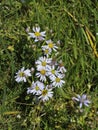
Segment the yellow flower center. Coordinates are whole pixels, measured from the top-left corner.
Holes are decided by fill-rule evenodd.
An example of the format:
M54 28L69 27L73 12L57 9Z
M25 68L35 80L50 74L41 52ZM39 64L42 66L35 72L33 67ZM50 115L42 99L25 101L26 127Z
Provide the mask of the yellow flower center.
M46 62L44 60L42 63L42 66L46 66Z
M48 48L47 50L46 48L45 53L48 54L49 52Z
M43 75L45 75L46 71L45 70L41 70L40 73Z
M55 70L51 70L51 73L54 74L55 74Z
M20 77L24 77L25 76L24 72L20 72L19 75Z
M42 91L42 95L45 96L48 92L49 91L45 89Z
M35 32L35 36L39 37L40 36L40 32Z
M60 78L56 78L56 82L60 82Z
M36 85L35 90L38 91L39 89L38 85L37 87Z
M51 42L48 44L49 48L53 48L53 46L54 46L52 42Z

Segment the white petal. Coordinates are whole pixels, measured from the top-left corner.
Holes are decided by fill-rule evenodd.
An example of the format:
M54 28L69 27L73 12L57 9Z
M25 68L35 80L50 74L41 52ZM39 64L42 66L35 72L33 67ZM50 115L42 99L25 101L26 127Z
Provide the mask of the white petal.
M38 39L36 37L34 41L37 42L38 42Z
M75 97L71 98L74 100L79 101L79 99Z
M79 95L77 95L78 99L81 99L81 96Z
M42 32L41 33L42 36L47 36L45 35L46 31Z
M81 109L83 104L81 103L80 103L79 107L80 105L80 107Z
M34 27L33 26L33 31L36 32L36 28Z
M39 32L40 31L40 27L36 27L36 32Z
M31 36L29 37L35 38L36 37L34 33L27 33Z
M86 99L87 96L84 94L82 95L82 99Z
M86 103L84 103L85 106L90 106Z

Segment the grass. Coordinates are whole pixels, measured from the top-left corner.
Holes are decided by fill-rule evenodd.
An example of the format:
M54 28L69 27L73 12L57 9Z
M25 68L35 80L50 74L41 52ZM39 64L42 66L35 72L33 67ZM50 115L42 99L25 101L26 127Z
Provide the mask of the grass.
M20 2L23 0L1 0L0 5L0 13L1 17L0 22L0 82L0 130L97 130L98 128L98 77L98 35L95 34L98 33L98 4L97 0L87 0L83 1L77 0L38 0L24 0L24 2ZM60 48L58 57L54 56L58 61L62 58L64 65L67 70L65 78L66 84L61 88L55 89L53 98L48 101L44 103L39 103L35 102L33 96L27 95L26 90L27 92L28 83L16 83L14 76L17 71L24 66L27 68L35 67L34 61L41 55L40 47L42 46L37 45L37 52L35 48L31 48L32 44L35 44L33 40L29 38L26 29L30 26L30 32L32 31L32 27L38 24L41 28L41 30L46 30L47 34L47 39L52 38L55 42L60 40ZM78 94L81 95L85 93L91 102L89 106L82 109L79 108L77 103L76 103L71 99Z

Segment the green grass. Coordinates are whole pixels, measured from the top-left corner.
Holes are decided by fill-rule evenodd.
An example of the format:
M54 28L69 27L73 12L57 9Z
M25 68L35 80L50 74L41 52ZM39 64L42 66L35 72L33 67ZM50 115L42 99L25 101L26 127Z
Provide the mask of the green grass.
M0 130L97 130L98 128L98 64L98 35L95 34L98 33L98 4L97 0L87 0L83 1L77 0L24 0L23 4L20 0L1 0L0 5L0 13L1 17L0 22ZM14 76L17 71L24 66L28 68L35 66L34 62L41 54L40 45L37 45L37 50L31 47L34 43L33 39L28 38L28 34L25 29L30 26L30 32L32 31L32 27L36 25L40 25L41 30L47 30L47 39L52 38L56 43L59 39L61 43L58 57L54 56L58 61L62 59L67 70L65 78L66 84L61 88L55 89L53 98L48 101L44 103L37 103L31 104L35 101L33 97L26 94L28 83L16 83ZM77 104L73 102L72 98L77 94L83 95L82 94L86 93L91 103L88 107L83 107L83 112L79 109ZM52 33L49 31L52 30ZM20 118L17 117L20 116Z

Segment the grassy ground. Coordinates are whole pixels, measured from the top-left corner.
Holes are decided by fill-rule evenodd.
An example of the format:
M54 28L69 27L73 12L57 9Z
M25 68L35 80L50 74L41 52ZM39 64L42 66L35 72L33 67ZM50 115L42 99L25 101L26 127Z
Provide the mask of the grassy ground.
M98 4L97 0L33 0L1 0L0 5L0 13L1 17L0 22L0 130L98 130L98 66L98 34ZM30 68L35 66L34 62L41 54L40 50L41 46L37 43L35 44L33 39L29 38L26 29L30 27L30 32L32 32L32 27L37 25L40 26L41 30L46 30L47 34L47 39L51 38L56 42L60 39L60 49L58 50L59 56L53 55L53 58L58 60L58 62L61 58L67 71L64 79L66 83L60 88L55 88L53 98L43 103L35 102L33 95L27 95L27 88L29 87L28 83L17 83L15 80L15 73L23 67ZM78 103L73 101L72 98L78 95L86 94L88 98L91 102L88 107L84 106L80 109Z

